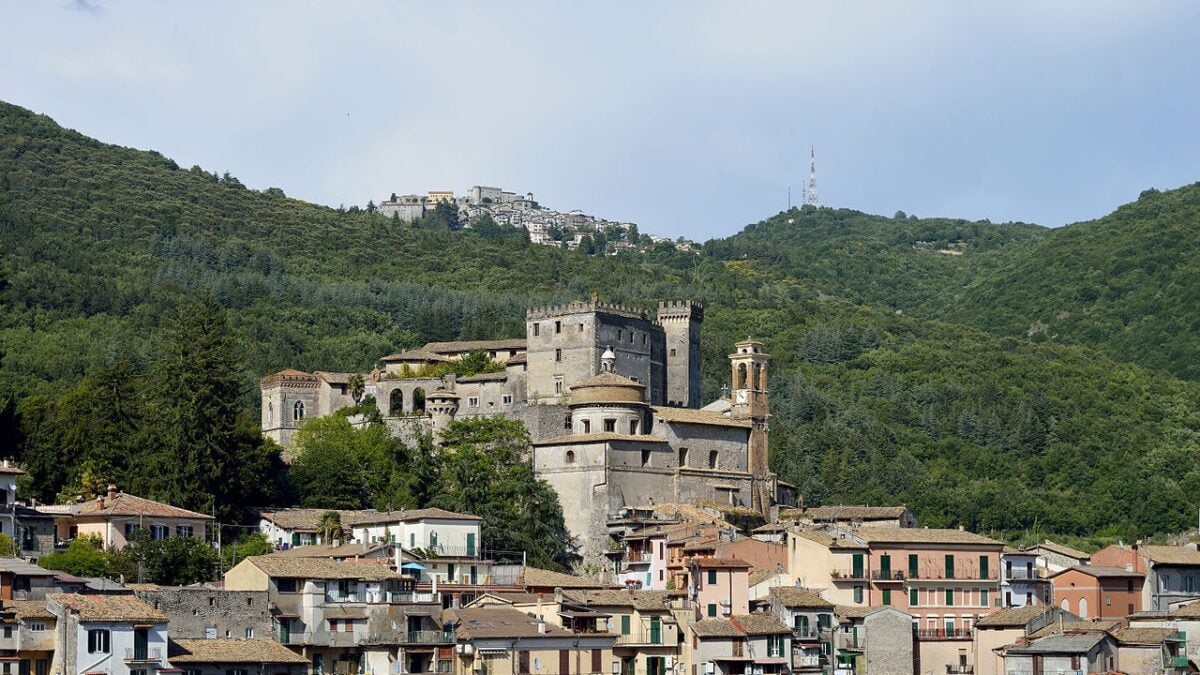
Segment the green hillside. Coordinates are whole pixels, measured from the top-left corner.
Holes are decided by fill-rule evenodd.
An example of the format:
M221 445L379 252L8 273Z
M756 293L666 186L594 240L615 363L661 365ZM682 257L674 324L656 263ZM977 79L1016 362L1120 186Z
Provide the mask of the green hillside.
M1200 183L1169 191L1148 190L1137 200L1100 219L1051 230L1024 253L980 275L936 311L937 316L996 332L1059 342L1094 345L1114 358L1164 370L1189 379L1200 378Z
M1144 534L1177 530L1191 522L1200 501L1200 451L1195 405L1200 386L1115 362L1086 348L1035 342L912 317L983 275L1000 273L997 262L1042 243L1049 235L1035 226L885 218L825 209L784 213L731 239L708 243L701 255L674 252L598 257L531 245L519 237L414 228L360 209L336 210L290 199L277 190L249 191L231 176L180 167L158 154L101 144L18 107L0 104L0 235L9 282L0 328L0 398L13 402L0 419L11 453L37 468L31 488L44 500L81 481L85 462L105 460L107 477L167 497L180 488L147 474L163 466L116 459L129 418L176 420L167 413L194 408L172 373L193 366L184 337L225 321L231 358L218 391L236 391L240 438L251 439L257 412L257 377L276 369L367 369L380 355L429 340L520 335L526 306L599 294L607 300L634 304L687 296L708 303L703 336L705 398L716 397L726 377L728 345L749 333L765 341L772 355L773 461L785 479L801 486L809 503L907 501L927 523L1015 531L1036 526L1046 532ZM249 499L256 485L276 483L271 462L250 450L237 491L212 480L215 501ZM202 296L216 300L224 316L180 322L177 309ZM812 220L812 228L782 230L787 218ZM220 352L225 338L205 338Z

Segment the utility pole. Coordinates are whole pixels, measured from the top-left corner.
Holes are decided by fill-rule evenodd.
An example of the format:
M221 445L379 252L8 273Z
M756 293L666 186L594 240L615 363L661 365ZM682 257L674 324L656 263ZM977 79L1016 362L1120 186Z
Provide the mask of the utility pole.
M808 184L804 194L804 205L817 206L819 202L816 181L815 158L815 146L810 146L810 174Z

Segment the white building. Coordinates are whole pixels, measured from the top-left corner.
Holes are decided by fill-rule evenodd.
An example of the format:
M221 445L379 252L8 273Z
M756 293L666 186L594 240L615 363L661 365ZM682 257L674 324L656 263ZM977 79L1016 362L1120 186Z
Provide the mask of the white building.
M55 673L106 673L110 675L141 675L167 668L167 616L132 595L81 594L51 594L47 600L47 607L57 618L57 648L50 670Z

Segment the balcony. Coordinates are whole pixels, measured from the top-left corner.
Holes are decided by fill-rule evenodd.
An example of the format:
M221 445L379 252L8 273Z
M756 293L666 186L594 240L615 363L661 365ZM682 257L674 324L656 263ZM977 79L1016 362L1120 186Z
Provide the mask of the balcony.
M950 630L942 629L916 629L917 637L922 640L970 640L972 637L972 631L968 629L954 629Z
M1015 568L1006 572L1007 579L1011 581L1039 581L1044 580L1040 574L1040 570L1036 569L1031 569Z
M794 627L792 631L793 638L799 640L813 641L820 640L823 633L828 634L828 628L815 627L811 626Z
M157 663L161 662L161 648L126 648L125 653L125 662L130 663Z
M854 651L861 651L865 649L866 636L856 636L846 635L835 641L835 645L839 649Z
M873 581L886 583L889 582L901 582L906 580L906 572L898 570L873 570L870 576Z
M998 583L999 579L995 573L989 571L981 574L978 570L955 570L949 574L943 568L934 570L917 570L915 574L909 569L907 576L909 580L928 580L970 582L989 582Z
M1165 659L1165 664L1167 668L1178 669L1189 669L1189 660L1187 656L1179 655L1175 656L1167 656Z
M636 564L651 563L653 558L652 554L648 552L629 551L625 555L625 562L628 564Z
M946 665L946 671L947 675L973 675L974 670L972 665L960 664L954 665Z
M406 644L453 644L456 640L455 632L447 631L425 630L427 631L409 631L406 633L398 633L395 637ZM378 642L385 642L385 636L373 636L368 637L378 637L382 639ZM367 642L372 642L369 638Z
M824 661L821 655L805 655L793 657L793 668L799 670L812 670L821 669L824 665Z
M860 581L868 579L868 572L864 569L835 569L831 571L831 577L835 582L844 581Z

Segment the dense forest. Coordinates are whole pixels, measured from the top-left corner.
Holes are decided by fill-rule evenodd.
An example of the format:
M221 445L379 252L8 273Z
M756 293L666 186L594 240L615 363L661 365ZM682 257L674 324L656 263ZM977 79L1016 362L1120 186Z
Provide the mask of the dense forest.
M1200 504L1199 386L1190 381L1197 327L1182 324L1197 306L1181 288L1194 246L1166 246L1195 224L1196 188L1149 195L1103 220L1051 231L1031 225L875 216L839 209L794 208L689 254L661 248L648 253L600 256L533 245L498 228L455 231L431 222L415 227L357 207L332 209L289 198L280 189L249 190L231 175L180 166L156 153L104 145L18 107L0 103L0 234L7 280L0 331L0 428L7 451L30 468L29 490L43 500L78 492L99 474L152 497L181 499L193 508L224 509L233 520L250 504L283 500L330 508L346 497L361 505L478 503L504 494L523 479L514 473L479 496L420 492L407 482L413 473L479 470L479 463L430 468L419 451L333 429L311 443L358 458L321 482L320 452L287 470L257 434L257 378L278 368L367 370L381 355L428 341L521 336L525 307L599 294L608 301L651 306L662 298L691 298L707 303L702 339L705 399L720 395L729 345L749 333L765 341L772 356L772 462L783 478L800 486L808 503L905 502L929 525L962 525L998 533L1150 535L1187 528ZM1051 265L1069 244L1092 252L1111 236L1139 270L1097 257ZM1071 274L1140 284L1120 294L1096 282L1097 296L1079 291ZM1178 334L1179 351L1161 355L1129 333L1131 324L1148 340ZM559 536L526 522L526 542ZM1138 247L1140 230L1159 232L1161 245ZM1054 300L1038 290L1047 276L1065 297ZM1028 335L1028 322L1051 325ZM542 504L536 491L521 498ZM1102 315L1101 331L1087 320Z

